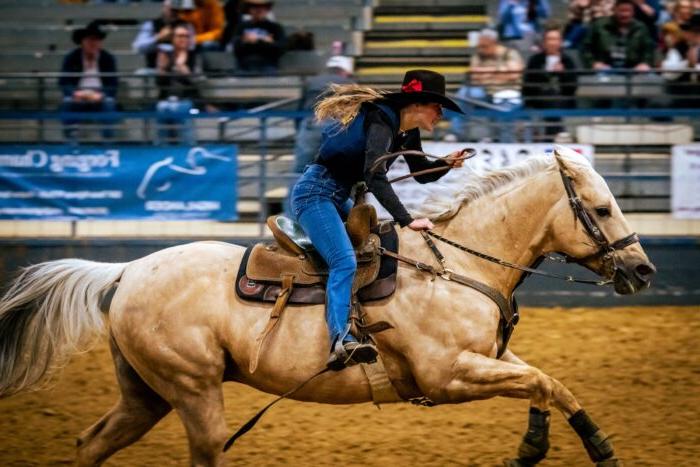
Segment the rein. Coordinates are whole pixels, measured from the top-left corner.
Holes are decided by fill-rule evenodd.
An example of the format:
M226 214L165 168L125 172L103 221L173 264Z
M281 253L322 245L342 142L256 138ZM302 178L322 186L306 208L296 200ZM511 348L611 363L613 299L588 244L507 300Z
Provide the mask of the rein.
M578 279L568 275L561 275L550 273L529 267L511 263L501 259L477 251L453 241L431 231L425 233L421 232L429 246L433 252L444 258L432 241L427 236L431 236L447 244L480 258L500 265L506 267L523 271L532 274L563 280L569 282L582 283L603 286L611 284L612 280L594 280Z
M373 173L377 172L383 165L386 160L401 156L424 157L429 159L442 160L445 158L415 150L403 150L401 151L386 154L377 158L370 168L369 171ZM409 173L389 180L389 183L397 182L408 178L426 174L450 170L451 166L447 165L442 167L435 167ZM462 151L463 157L460 159L465 160L470 159L476 155L476 150L472 148L468 148Z

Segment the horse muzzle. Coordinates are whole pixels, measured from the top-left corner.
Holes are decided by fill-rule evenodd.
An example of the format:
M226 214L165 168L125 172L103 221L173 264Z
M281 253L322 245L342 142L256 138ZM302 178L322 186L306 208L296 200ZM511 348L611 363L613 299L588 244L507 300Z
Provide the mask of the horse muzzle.
M612 275L612 279L615 291L619 294L624 295L632 294L649 287L653 276L656 272L656 267L649 261L642 260L629 265L625 264L617 264Z

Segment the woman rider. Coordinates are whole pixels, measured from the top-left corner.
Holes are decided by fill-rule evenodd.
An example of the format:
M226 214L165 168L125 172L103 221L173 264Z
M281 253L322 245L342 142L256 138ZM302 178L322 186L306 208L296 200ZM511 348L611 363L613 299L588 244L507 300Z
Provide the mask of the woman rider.
M428 218L413 219L398 198L388 181L386 171L396 158L388 160L379 171L371 173L370 169L379 156L402 150L421 150L420 129L431 131L442 116L442 106L462 114L458 106L445 95L445 79L441 74L426 70L412 70L406 72L400 92L384 93L356 85L333 85L330 94L317 104L315 111L317 120L331 122L324 130L320 149L314 163L306 167L302 176L292 190L291 202L294 215L329 268L327 284L326 315L332 351L329 366L341 368L348 364L374 361L378 352L372 344L361 344L348 332L352 284L356 269L355 254L343 222L352 206L350 195L353 184L365 182L368 189L401 227L408 227L416 231L434 228ZM460 150L442 159L430 161L423 157L406 157L411 172L436 167L460 167L463 162ZM447 170L414 177L421 184L439 179Z

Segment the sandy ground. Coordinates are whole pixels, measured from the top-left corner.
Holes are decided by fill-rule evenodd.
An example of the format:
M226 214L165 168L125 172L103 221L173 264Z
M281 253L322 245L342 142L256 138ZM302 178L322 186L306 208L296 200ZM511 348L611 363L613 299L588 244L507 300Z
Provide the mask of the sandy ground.
M524 309L512 343L515 353L566 384L601 427L612 436L619 456L629 466L700 466L700 308L656 308L578 309ZM254 430L241 439L227 457L231 465L358 466L416 465L427 466L494 466L515 453L526 426L528 401L499 398L461 405L424 408L403 404L387 405L378 411L373 405L335 406L284 401L267 414ZM118 398L109 351L105 342L91 352L75 357L51 389L0 400L0 466L21 466L73 464L75 436L106 412ZM155 466L188 465L186 436L175 414L171 414L140 441L109 459L107 466ZM591 465L576 436L562 417L555 413L552 419L550 456L540 465L561 466ZM273 397L236 384L225 385L227 420L233 430Z

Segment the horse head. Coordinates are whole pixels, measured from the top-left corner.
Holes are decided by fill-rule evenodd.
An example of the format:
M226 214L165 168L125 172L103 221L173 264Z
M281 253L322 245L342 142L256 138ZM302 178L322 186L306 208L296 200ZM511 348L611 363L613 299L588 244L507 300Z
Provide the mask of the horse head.
M562 188L562 197L552 212L552 250L562 253L571 261L580 264L607 279L612 281L616 292L622 294L631 294L649 286L656 269L650 261L639 243L637 236L631 229L605 181L581 155L568 148L557 146L554 153L560 178L559 184Z

